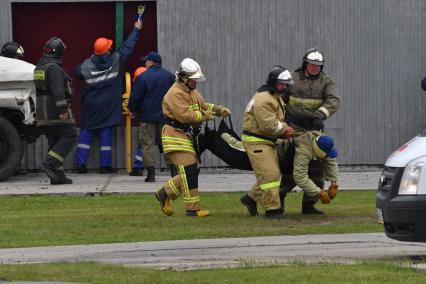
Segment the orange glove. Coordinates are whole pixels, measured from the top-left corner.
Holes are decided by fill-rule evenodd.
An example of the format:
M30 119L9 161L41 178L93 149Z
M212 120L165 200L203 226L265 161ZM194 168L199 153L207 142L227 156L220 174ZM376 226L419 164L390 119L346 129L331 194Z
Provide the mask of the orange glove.
M283 135L283 138L286 139L287 139L293 136L294 134L294 129L292 127L288 126L285 131Z
M328 194L330 198L330 199L334 199L336 197L338 189L338 184L336 182L332 182L328 189Z
M319 194L319 198L322 204L329 204L331 200L327 191L323 190L321 190Z

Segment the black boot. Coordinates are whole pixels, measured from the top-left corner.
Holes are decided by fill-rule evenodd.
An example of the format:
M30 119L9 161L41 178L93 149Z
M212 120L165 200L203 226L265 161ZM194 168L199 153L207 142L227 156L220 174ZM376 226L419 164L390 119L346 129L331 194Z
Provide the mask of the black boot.
M101 166L100 171L101 174L111 174L116 172L115 169L111 168L113 167L107 166Z
M268 219L281 219L283 216L283 212L280 207L280 209L266 210L265 213L265 218Z
M240 198L241 203L246 207L248 211L251 216L256 216L258 215L257 208L257 203L247 194L246 194Z
M59 180L52 180L52 178L50 183L53 185L66 184L71 184L73 183L72 179L66 177L64 171L62 170L55 170L57 177L58 175Z
M284 215L285 205L285 201L286 193L284 191L280 191L279 194L280 201L281 207L280 209L283 213Z
M177 168L173 165L169 165L170 170L170 174L172 178L178 175L178 173Z
M155 168L153 167L147 167L147 177L145 178L145 182L155 182Z
M60 179L58 175L57 174L55 167L45 162L42 163L42 168L46 173L47 175L50 179L51 184L60 184Z
M143 168L133 168L131 172L128 174L131 176L143 176Z
M314 201L307 201L302 203L302 214L324 214L324 212L315 208L314 206L316 202Z
M76 172L81 174L86 173L88 173L88 169L87 169L86 165L82 164L83 165L78 165L75 170Z

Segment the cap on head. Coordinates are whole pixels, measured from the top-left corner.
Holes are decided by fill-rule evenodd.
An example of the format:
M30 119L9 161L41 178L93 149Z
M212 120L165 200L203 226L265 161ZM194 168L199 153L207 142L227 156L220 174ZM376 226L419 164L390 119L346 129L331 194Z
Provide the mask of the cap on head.
M331 158L335 158L338 156L338 152L337 151L334 147L334 143L333 139L329 136L321 135L316 138L316 143L319 149L323 151L326 155L326 156Z
M24 56L24 50L21 45L15 42L7 42L2 46L1 55L1 56L11 58L23 58Z
M144 63L149 60L158 63L162 64L162 59L160 55L156 52L149 52L147 55L141 58L141 61Z
M52 57L62 57L66 48L66 46L64 42L58 37L51 37L46 43L44 47L44 54Z
M190 58L185 58L180 64L177 71L176 70L176 75L181 81L185 82L189 79L200 82L205 80L206 79L203 73L199 64L194 60Z
M107 38L101 37L97 39L96 40L94 43L94 48L93 46L94 52L94 54L98 55L102 55L110 51L111 48L114 41Z

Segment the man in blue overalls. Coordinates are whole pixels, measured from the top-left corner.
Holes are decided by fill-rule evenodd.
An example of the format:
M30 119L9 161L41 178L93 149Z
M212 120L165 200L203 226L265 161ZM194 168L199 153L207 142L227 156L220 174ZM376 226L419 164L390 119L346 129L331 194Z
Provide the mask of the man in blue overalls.
M85 81L86 85L81 97L81 127L77 147L76 156L77 172L82 173L87 173L87 163L94 131L98 131L100 136L100 159L101 173L113 173L112 162L112 131L114 126L121 124L122 112L123 74L123 66L129 56L131 55L139 37L139 33L142 28L142 22L137 20L131 33L121 47L115 52L110 51L114 41L102 37L97 39L94 44L94 54L76 68L76 76L80 79Z

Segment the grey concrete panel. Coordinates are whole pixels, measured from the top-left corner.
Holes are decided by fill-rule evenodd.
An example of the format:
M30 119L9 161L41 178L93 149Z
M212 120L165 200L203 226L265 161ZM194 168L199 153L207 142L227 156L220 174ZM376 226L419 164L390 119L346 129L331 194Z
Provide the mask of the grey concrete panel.
M157 4L158 34L158 46L164 60L164 66L170 70L175 70L182 58L191 57L199 61L207 77L207 81L198 86L206 100L228 106L233 113L234 126L241 132L243 109L259 85L263 82L270 67L276 64L283 64L291 69L297 68L306 49L313 46L322 48L326 57L325 71L336 80L343 101L340 111L326 122L326 132L333 136L340 151L339 163L344 164L382 164L390 153L426 127L426 96L420 88L420 81L426 74L426 58L422 49L426 42L425 26L426 2L421 0L387 0L383 1L367 0L354 1L346 0L232 0L199 1L195 0L158 0ZM0 2L0 42L10 40L11 23L10 0ZM212 167L225 165L218 159L208 153L203 160L204 164ZM121 157L117 156L118 165L122 163ZM116 143L122 145L120 137ZM19 0L14 2L35 2Z

